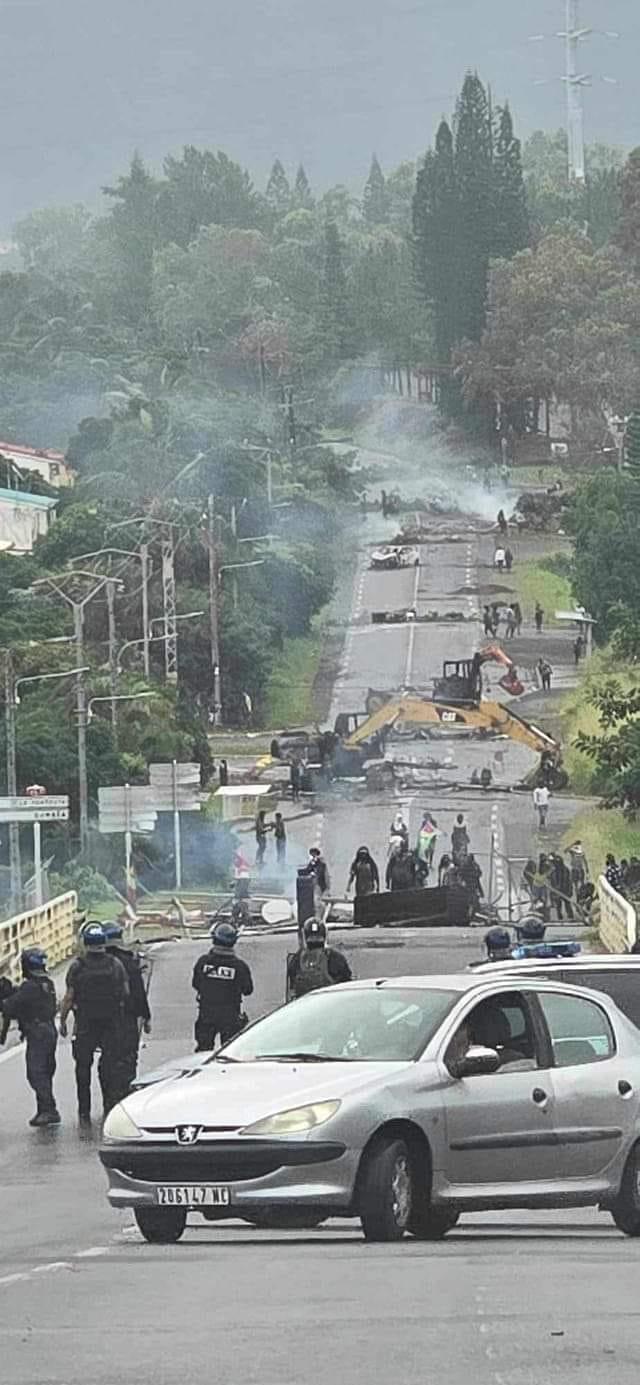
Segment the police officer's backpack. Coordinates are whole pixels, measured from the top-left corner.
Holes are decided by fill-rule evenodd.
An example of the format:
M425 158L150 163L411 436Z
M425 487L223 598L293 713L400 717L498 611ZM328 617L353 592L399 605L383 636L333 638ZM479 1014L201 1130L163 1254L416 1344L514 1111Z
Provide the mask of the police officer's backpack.
M325 948L307 948L300 953L298 974L295 979L294 987L296 999L314 990L328 986L332 984L332 979L329 968L329 959Z
M84 1020L99 1022L110 1022L118 1017L122 996L122 989L115 959L108 955L102 955L80 960L77 973L73 982L73 988L76 1007L79 1017Z

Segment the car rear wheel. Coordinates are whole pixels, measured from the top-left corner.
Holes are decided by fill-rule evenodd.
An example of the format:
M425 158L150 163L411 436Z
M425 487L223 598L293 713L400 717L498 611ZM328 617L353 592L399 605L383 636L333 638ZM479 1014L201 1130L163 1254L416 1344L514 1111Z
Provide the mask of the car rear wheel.
M455 1227L459 1219L460 1213L446 1208L439 1208L427 1207L421 1212L415 1212L412 1216L408 1228L409 1232L414 1238L424 1240L440 1240L451 1230Z
M401 1240L410 1225L413 1201L413 1177L410 1154L406 1143L400 1139L386 1137L379 1140L368 1153L361 1177L359 1201L360 1218L365 1239L370 1241L387 1242Z
M139 1229L146 1241L155 1244L169 1244L176 1243L181 1237L186 1227L186 1211L176 1208L165 1208L146 1207L134 1209L134 1216Z
M640 1145L636 1145L629 1155L622 1180L619 1193L610 1210L614 1221L617 1227L628 1236L636 1237L640 1236Z

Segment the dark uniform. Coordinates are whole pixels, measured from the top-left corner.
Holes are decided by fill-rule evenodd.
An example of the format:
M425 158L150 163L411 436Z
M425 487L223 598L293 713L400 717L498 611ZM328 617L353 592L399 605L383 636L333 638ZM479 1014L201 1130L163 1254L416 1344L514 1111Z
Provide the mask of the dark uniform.
M37 1112L31 1124L58 1124L60 1119L53 1093L52 1082L56 1069L57 1032L55 1022L57 999L54 985L50 977L43 970L26 976L22 983L2 1004L3 1013L8 1020L15 1019L18 1023L22 1036L26 1041L26 1071L27 1079L36 1096Z
M115 957L122 965L127 975L128 987L128 996L125 1001L121 1020L120 1039L119 1076L118 1085L120 1097L127 1095L137 1075L138 1056L140 1039L140 1026L149 1027L151 1022L151 1015L143 976L139 959L136 954L124 948L109 944L107 948L107 955Z
M72 993L75 1018L75 1032L73 1043L78 1102L78 1113L81 1120L89 1120L91 1112L91 1074L95 1053L99 1050L98 1074L105 1112L109 1111L119 1098L119 1070L123 1015L129 992L127 973L121 961L103 951L88 951L86 956L73 962L67 974L67 991Z
M313 947L302 948L290 957L287 970L288 992L293 998L297 999L314 990L336 984L347 982L352 979L352 971L344 955L335 949L324 947Z
M253 981L250 969L246 962L236 956L232 948L214 945L209 951L198 959L195 965L191 984L198 995L198 1015L195 1025L196 1052L214 1049L217 1034L224 1045L242 1028L241 1010L243 998L253 994Z

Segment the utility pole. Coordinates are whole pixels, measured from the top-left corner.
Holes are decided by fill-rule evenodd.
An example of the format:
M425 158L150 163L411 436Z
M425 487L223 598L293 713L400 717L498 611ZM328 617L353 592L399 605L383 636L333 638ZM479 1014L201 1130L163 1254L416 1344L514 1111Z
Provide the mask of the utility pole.
M163 601L165 637L165 670L167 682L176 684L178 675L176 609L174 525L167 523L161 541Z
M117 657L117 644L115 614L115 588L113 582L107 582L108 641L111 698L111 723L115 740L117 732L118 666Z
M142 611L143 633L143 666L145 679L149 680L150 674L149 629L149 593L148 589L149 579L149 552L147 543L143 542L140 546L140 554L142 574Z
M578 69L578 46L581 39L588 36L591 30L579 30L579 0L565 0L566 10L565 50L566 58L565 80L567 91L567 121L569 176L571 181L584 184L585 178L584 124L582 89L591 80L585 75L580 75Z
M220 666L219 613L217 559L215 525L215 507L214 496L209 494L207 504L207 542L209 561L209 605L211 662L213 679L214 725L220 726L222 717L221 673Z
M16 698L12 652L6 649L4 667L6 762L7 792L8 796L16 796L17 792L16 721ZM18 822L9 822L10 884L12 913L20 910L22 893L21 861L19 827Z

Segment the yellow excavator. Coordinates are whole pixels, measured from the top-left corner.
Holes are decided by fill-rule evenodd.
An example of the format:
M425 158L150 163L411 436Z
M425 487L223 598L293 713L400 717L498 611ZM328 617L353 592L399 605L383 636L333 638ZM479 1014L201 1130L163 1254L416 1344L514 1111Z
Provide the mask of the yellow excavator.
M442 677L436 681L432 697L409 693L385 694L370 690L365 712L339 714L334 728L342 752L356 752L369 742L381 748L387 734L394 728L431 726L445 730L464 728L490 735L504 735L538 753L541 760L534 779L556 789L567 786L568 776L562 767L560 746L547 732L515 713L504 704L481 698L480 667L488 659L495 658L498 651L491 647L470 660L445 663Z

